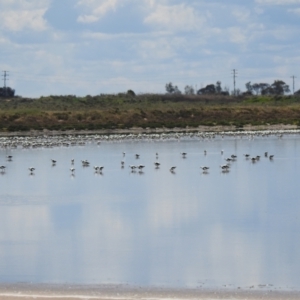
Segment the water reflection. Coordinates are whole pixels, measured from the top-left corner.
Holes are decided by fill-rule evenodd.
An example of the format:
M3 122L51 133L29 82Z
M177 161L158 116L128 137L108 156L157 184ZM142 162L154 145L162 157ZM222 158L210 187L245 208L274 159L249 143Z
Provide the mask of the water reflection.
M300 206L297 195L300 191L297 177L300 161L300 140L292 137L288 139L217 139L205 142L191 141L150 143L144 142L105 143L80 147L31 150L12 149L13 158L0 180L0 278L1 282L94 283L124 283L145 285L198 286L218 286L228 285L245 287L262 284L270 284L283 289L290 287L300 289L299 217L298 213ZM230 162L230 170L224 174L220 167L231 154L237 155L236 161ZM245 158L244 153L262 156L255 164ZM142 172L132 172L128 165L145 165ZM94 171L93 164L105 166L102 174ZM273 162L263 156L265 151L275 154ZM91 163L91 167L83 167L80 162L87 158ZM35 172L30 176L27 171L29 166L35 166ZM204 174L200 166L209 166L209 173ZM155 167L157 152L159 156L160 168ZM76 171L70 174L72 157ZM177 166L173 175L169 170L172 166ZM57 161L54 168L51 164L50 158ZM123 159L124 169L119 167ZM141 154L137 162L136 153ZM187 153L183 159L182 152Z

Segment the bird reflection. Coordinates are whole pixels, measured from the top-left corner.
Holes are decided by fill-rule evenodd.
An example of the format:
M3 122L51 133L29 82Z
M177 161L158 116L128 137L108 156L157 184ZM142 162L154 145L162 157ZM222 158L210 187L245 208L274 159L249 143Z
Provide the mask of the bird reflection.
M34 167L30 167L27 169L31 172L29 173L33 173L35 170L35 168Z
M95 171L94 174L96 176L104 176L103 172L101 171Z

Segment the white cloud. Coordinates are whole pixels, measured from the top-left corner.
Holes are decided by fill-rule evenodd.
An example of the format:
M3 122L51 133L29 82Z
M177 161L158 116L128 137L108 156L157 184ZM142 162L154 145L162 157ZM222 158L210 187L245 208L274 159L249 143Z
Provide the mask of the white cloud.
M240 22L244 22L249 20L250 14L251 16L250 10L249 10L245 8L235 8L234 10L233 8L232 15Z
M167 5L154 5L154 1L148 1L154 9L152 13L151 13L145 18L144 23L152 25L161 28L169 30L182 31L188 31L195 30L199 28L204 24L205 18L197 13L193 7L182 4L169 6Z
M168 81L172 81L182 89L187 84L208 84L218 79L230 87L230 69L237 68L241 72L249 69L254 70L251 76L256 80L259 73L262 78L273 78L276 67L287 66L290 74L296 74L299 60L298 49L299 25L289 21L284 13L278 23L278 15L268 8L272 5L277 5L293 16L300 15L299 1L265 0L246 1L238 4L235 0L229 1L225 4L220 1L160 0L77 0L73 1L58 0L0 0L0 43L5 62L3 69L10 70L10 84L21 95L38 96L44 94L96 94L100 92L117 92L121 90L127 90L129 86L136 91L164 92L164 84ZM108 31L106 26L96 26L95 22L100 21L109 14L111 27ZM291 57L292 62L282 61L270 61L270 52L279 57ZM67 17L63 20L55 18L58 9L64 9ZM47 30L47 34L22 34L25 28L28 31ZM86 26L69 26L76 19L81 22ZM49 74L51 80L36 75L44 73ZM79 79L76 74L81 74L86 80ZM120 19L125 26L120 30ZM12 30L21 32L19 34L11 34ZM27 74L29 69L33 75L29 78ZM44 13L51 7L51 14ZM64 1L67 5L57 5ZM55 21L59 24L56 31ZM70 9L70 15L68 14L68 4ZM36 86L37 79L40 84Z
M123 2L119 0L80 0L77 5L85 7L90 12L87 14L80 15L77 20L78 22L85 23L91 23L96 22L102 17L110 11L115 10L116 10L118 6L124 3L124 0Z
M247 41L247 37L243 30L241 28L237 27L232 27L228 29L229 34L229 38L231 42L238 44L243 44Z
M300 8L297 8L293 9L289 9L288 12L296 14L300 16Z
M147 60L152 59L169 59L175 56L175 53L174 46L171 41L168 40L164 38L159 38L161 39L154 39L142 41L139 46L139 53L142 58Z
M264 5L285 5L300 4L300 0L255 0L256 3Z
M20 11L11 11L1 12L0 15L0 19L1 19L0 23L3 27L12 31L20 31L26 28L28 28L36 31L40 31L44 30L48 27L47 26L46 22L43 17L46 11L46 9L37 9L39 10L35 10L29 11L30 10Z
M27 28L36 31L41 31L47 29L47 23L44 16L49 6L49 0L43 0L40 1L32 0L23 1L19 0L3 0L0 4L0 27L13 31L20 31Z

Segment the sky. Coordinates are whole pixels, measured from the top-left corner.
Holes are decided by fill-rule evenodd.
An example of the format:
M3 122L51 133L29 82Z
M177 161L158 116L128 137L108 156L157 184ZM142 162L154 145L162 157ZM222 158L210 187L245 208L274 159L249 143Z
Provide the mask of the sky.
M171 82L183 92L186 85L191 85L196 89L221 80L223 86L233 90L233 70L237 70L236 87L244 91L247 81L272 83L279 79L285 81L293 89L293 80L290 76L295 76L295 90L300 89L300 0L212 0L208 1L178 0L0 0L0 61L1 81L0 86L4 86L3 71L8 71L8 75L6 85L16 89L16 94L25 97L36 97L52 95L75 95L79 96L120 93L131 89L138 93L165 93L165 84Z

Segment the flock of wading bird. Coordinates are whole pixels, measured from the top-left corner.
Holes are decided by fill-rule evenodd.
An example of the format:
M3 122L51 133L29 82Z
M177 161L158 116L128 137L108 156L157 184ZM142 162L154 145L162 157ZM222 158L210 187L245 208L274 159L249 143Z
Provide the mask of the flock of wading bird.
M212 140L216 137L222 138L226 137L235 139L242 138L253 139L257 137L268 137L273 136L281 139L285 135L300 135L300 129L290 129L288 130L272 130L250 131L235 131L211 132L177 132L155 133L139 133L109 134L76 134L54 135L50 134L23 136L6 136L0 137L0 148L5 149L11 149L22 148L26 149L47 148L60 147L83 146L89 143L95 143L98 145L104 142L142 141L157 141L157 142L169 140L194 139L207 141ZM231 163L237 160L237 156L234 154L225 159L224 164L220 165L221 171L225 173L230 171ZM146 165L139 164L135 165L128 165L132 172L137 172L142 173ZM253 163L260 161L260 155L252 156L249 154L244 154L245 158ZM71 174L75 175L75 160L72 158L70 170ZM102 174L104 166L94 166L95 173ZM154 163L155 168L159 169L161 165L158 159L158 153L156 153L156 160ZM5 174L7 168L6 165L0 165L0 174ZM90 167L90 162L86 159L81 161L83 167ZM208 173L210 166L201 166L203 173ZM264 156L271 160L274 158L274 155L270 155L265 151ZM36 168L32 166L28 168L30 174L34 174ZM7 155L6 158L8 162L13 160L13 155ZM169 170L175 174L176 166L171 166ZM126 167L124 158L121 162L121 168ZM55 166L57 162L55 159L51 159L52 165ZM187 153L183 152L181 154L183 158L187 158ZM140 154L135 154L136 159L140 159ZM204 150L205 156L208 152ZM125 157L125 151L122 156ZM224 154L222 149L221 154Z
M226 173L230 171L231 164L237 160L237 155L233 154L231 156L224 159L227 163L220 165L221 172ZM146 165L139 164L135 165L129 165L128 167L130 168L132 173L134 173L138 170L139 173L143 173L143 169L144 169ZM253 163L259 162L261 155L252 156L249 154L244 154L245 159L249 160ZM103 174L104 166L95 166L93 167L95 174ZM158 169L160 168L161 164L158 160L160 154L156 153L156 160L154 163L155 168ZM74 167L75 159L71 159L71 164L70 171L73 176L76 170ZM210 168L209 166L200 166L200 168L204 174L207 174ZM90 167L91 163L86 159L81 161L83 167ZM265 151L264 156L270 160L274 160L274 154L270 155ZM0 167L0 173L5 175L6 166L2 165ZM29 167L28 169L31 175L33 175L36 169L35 167ZM171 166L169 170L171 173L175 174L176 166ZM6 158L10 163L13 159L13 155L7 155ZM58 160L51 159L52 166L56 166ZM185 152L180 152L182 158L187 158L187 153ZM125 160L123 159L121 162L121 168L123 169L125 166ZM140 158L140 154L135 154L135 158L138 160ZM124 151L122 154L124 159L126 154ZM207 151L204 149L204 155L207 155ZM225 151L221 150L221 155L223 155Z

